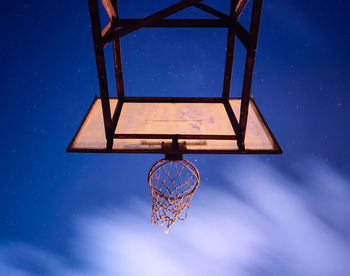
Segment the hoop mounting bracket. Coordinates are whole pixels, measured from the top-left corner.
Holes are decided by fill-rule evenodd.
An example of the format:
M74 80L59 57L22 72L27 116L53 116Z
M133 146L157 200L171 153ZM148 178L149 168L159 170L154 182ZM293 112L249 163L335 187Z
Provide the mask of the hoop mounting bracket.
M174 138L173 137L172 142L168 143L162 142L162 150L164 151L165 155L165 159L170 160L182 160L183 158L183 152L185 152L186 148L186 142L183 142L179 143L178 138Z

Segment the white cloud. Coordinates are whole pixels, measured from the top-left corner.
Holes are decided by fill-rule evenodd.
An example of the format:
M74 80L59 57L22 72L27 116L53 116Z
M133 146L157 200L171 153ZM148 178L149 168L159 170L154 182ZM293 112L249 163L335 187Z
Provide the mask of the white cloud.
M150 224L150 203L136 198L131 198L128 206L113 208L83 217L77 221L76 237L72 246L72 253L79 261L79 266L71 267L65 264L64 258L27 244L15 243L0 246L0 275L38 275L38 273L17 265L22 260L33 263L43 275L121 275L125 276L140 275L148 276L173 275L295 275L347 275L350 268L350 231L349 227L350 201L350 182L334 170L316 161L304 161L298 170L298 179L262 163L246 163L226 176L226 188L216 188L203 186L195 193L187 221L173 224L167 236L162 229Z

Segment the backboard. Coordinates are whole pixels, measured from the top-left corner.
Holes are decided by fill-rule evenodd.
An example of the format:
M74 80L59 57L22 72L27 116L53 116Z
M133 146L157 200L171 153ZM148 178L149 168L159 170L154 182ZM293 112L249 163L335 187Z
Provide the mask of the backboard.
M264 120L254 100L250 100L245 138L245 150L239 150L236 135L226 108L219 98L126 98L122 106L116 129L113 136L114 140L112 148L108 149L106 141L101 102L100 98L96 97L81 124L67 150L71 152L130 153L165 153L161 143L171 143L173 138L177 138L180 144L185 144L181 153L207 153L240 154L244 153L257 154L276 154L281 153L281 149ZM229 100L229 104L234 113L238 118L242 99L233 98ZM110 106L112 110L118 105L118 98L110 98Z

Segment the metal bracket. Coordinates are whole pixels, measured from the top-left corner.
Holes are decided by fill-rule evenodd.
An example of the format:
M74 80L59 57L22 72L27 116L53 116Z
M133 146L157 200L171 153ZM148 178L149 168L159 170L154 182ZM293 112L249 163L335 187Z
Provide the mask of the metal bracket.
M183 158L183 152L187 151L186 150L186 142L179 143L178 140L178 138L173 138L171 143L168 143L162 142L162 150L164 151L165 155L165 159L170 160L182 160Z

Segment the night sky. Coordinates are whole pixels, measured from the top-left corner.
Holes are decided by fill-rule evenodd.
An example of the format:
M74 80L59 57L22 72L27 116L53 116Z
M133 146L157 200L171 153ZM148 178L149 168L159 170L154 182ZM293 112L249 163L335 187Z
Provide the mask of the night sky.
M165 275L198 275L349 275L350 267L350 131L348 121L350 117L349 68L350 25L348 1L264 1L252 89L254 99L283 150L283 155L274 156L202 155L184 156L197 166L202 181L193 199L187 220L173 225L168 236L162 229L150 223L151 201L147 179L148 169L163 155L66 153L66 149L95 95L99 90L87 1L53 1L9 1L3 3L0 21L1 45L0 53L2 106L0 120L1 127L0 238L0 275ZM191 96L214 97L222 95L227 29L174 29L150 28L137 31L121 39L125 94L131 96ZM121 18L141 18L177 2L171 1L119 0L119 14ZM238 41L236 45L231 92L232 97L240 97L245 57L243 46ZM195 8L189 8L170 18L215 18ZM116 96L110 44L106 49L110 94ZM225 13L229 12L229 0L206 0L205 3ZM249 26L251 2L239 20L245 27ZM101 8L102 23L107 24L107 17Z

